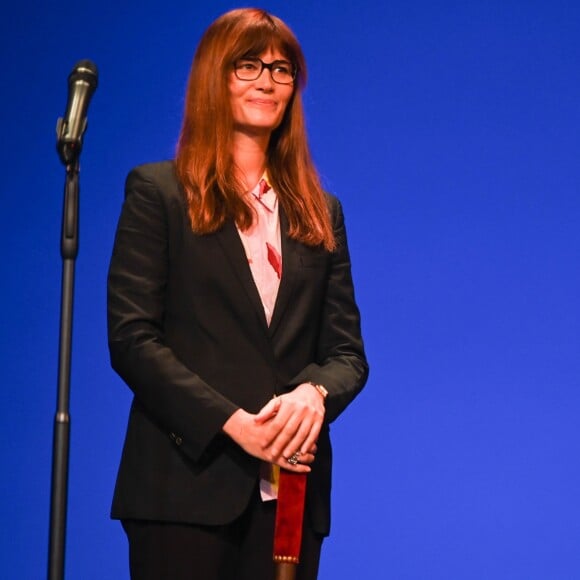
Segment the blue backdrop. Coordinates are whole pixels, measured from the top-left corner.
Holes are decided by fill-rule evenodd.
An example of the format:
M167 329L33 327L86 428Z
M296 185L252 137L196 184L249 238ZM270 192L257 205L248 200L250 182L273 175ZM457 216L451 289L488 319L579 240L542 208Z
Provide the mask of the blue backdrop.
M323 554L320 579L580 579L579 359L580 139L580 6L575 0L403 1L349 3L264 0L261 4L288 22L301 40L311 69L305 99L312 150L327 188L343 199L371 372L368 387L334 427L335 455L333 532ZM72 423L66 577L86 579L127 578L126 543L119 525L107 519L130 399L128 390L109 368L105 324L105 279L127 171L139 163L172 156L179 128L187 73L200 34L215 17L236 5L230 1L42 1L5 6L0 24L2 140L2 351L0 538L0 577L33 580L46 575L52 428L55 407L61 265L59 255L63 170L55 151L55 121L65 110L68 72L81 57L96 61L101 79L91 105L81 172L81 246L77 268L71 406Z

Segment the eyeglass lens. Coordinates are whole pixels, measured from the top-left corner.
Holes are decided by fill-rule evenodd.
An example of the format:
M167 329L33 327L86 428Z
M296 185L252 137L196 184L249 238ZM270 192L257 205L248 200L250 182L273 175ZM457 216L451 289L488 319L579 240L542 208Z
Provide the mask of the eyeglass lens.
M282 84L289 84L293 82L295 74L294 68L290 62L283 60L278 60L271 63L266 63L257 58L244 58L236 61L234 65L234 70L236 75L239 79L248 81L255 80L260 76L264 68L269 69L273 81Z

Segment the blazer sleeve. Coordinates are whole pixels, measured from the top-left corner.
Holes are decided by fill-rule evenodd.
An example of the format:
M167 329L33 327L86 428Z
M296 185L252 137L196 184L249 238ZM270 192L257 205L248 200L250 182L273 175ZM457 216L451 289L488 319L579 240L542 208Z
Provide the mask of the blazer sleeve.
M317 361L309 365L293 378L290 384L295 385L309 381L323 385L329 392L326 402L326 421L330 423L340 414L362 389L367 379L369 370L361 334L360 315L355 298L344 218L340 202L335 198L331 198L331 208L335 238L337 245L336 249L331 255L325 298L323 303L317 351Z
M169 271L169 239L175 232L170 231L182 226L182 214L175 199L162 190L166 189L163 180L169 181L168 188L175 188L172 168L162 179L151 169L136 168L127 178L124 202L117 230L108 278L108 327L109 347L112 366L134 393L136 402L144 409L148 417L156 423L194 460L198 460L237 406L214 389L184 365L164 341L163 323L166 306L166 289Z

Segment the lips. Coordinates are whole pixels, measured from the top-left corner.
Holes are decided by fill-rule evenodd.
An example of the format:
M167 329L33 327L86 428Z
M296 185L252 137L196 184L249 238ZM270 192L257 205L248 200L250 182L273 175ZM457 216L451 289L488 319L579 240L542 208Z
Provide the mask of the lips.
M252 99L248 101L249 103L254 105L268 107L275 107L276 105L276 101L265 99Z

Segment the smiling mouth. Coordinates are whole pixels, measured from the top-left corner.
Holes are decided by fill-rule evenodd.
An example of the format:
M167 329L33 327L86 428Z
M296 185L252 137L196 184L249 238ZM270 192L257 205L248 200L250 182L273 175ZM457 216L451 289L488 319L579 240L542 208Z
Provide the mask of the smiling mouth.
M261 106L275 106L276 102L271 100L253 99L249 101L252 105L253 104Z

